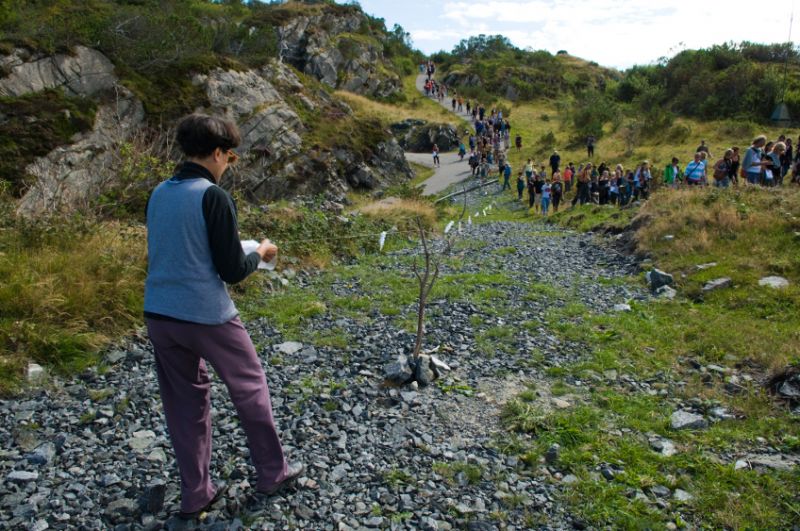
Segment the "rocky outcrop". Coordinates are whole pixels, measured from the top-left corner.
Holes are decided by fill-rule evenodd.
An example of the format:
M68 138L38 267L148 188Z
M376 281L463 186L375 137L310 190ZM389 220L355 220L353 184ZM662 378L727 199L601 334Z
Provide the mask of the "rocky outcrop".
M25 49L16 49L9 55L0 58L0 71L9 72L0 82L0 96L21 96L25 94L40 92L47 89L60 88L70 95L83 96L92 96L117 86L117 78L114 74L114 66L102 53L83 46L76 46L71 54L58 54L51 56L44 56L33 54Z
M473 74L466 72L455 71L447 74L443 79L443 83L448 87L463 86L468 87L481 86L482 84L481 78L477 74Z
M358 32L365 22L363 13L353 12L349 14L336 14L324 13L312 16L295 17L277 29L281 58L305 73L314 77L328 86L374 97L387 98L399 93L401 89L401 79L384 65L382 45L378 38Z
M441 151L446 152L457 148L459 144L458 132L455 126L448 124L430 124L423 120L409 119L391 125L392 132L396 136L401 147L407 151L418 153L430 152L435 143Z
M350 189L373 189L410 178L412 174L400 147L389 131L374 131L358 143L350 137L319 142L312 132L322 121L339 121L348 130L363 130L347 105L337 100L315 82L303 83L289 65L274 61L258 69L241 71L219 68L193 78L192 82L205 92L208 105L200 111L229 117L239 125L242 134L241 161L232 171L229 182L254 200L324 194L331 200L340 202ZM113 184L121 161L120 148L135 135L151 132L142 103L116 78L113 64L99 52L78 46L73 54L42 57L19 50L0 59L0 68L9 74L0 79L0 93L14 97L49 89L60 89L71 95L92 98L98 102L94 125L91 130L73 137L69 145L59 147L23 168L33 182L19 202L18 213L29 216L88 205Z
M238 150L245 156L235 172L235 182L253 199L260 200L323 193L331 200L341 201L349 189L371 189L412 177L412 173L396 140L387 132L384 139L363 152L347 147L315 150L303 144L303 135L317 124L306 126L287 99L292 98L308 112L319 114L321 120L353 120L350 108L336 100L323 90L308 90L289 66L275 62L257 70L241 72L218 69L206 75L196 76L194 81L204 88L211 106L207 111L227 115L239 124L242 135L242 144Z
M114 176L115 147L129 138L145 120L143 106L128 89L121 85L114 72L114 66L102 53L79 45L69 54L58 54L51 56L36 55L22 49L15 49L11 55L0 58L0 67L9 74L0 80L0 95L17 97L50 89L60 89L69 95L95 98L99 103L93 129L77 137L71 145L57 148L26 167L24 171L33 178L33 184L18 204L18 213L28 216L84 204L97 195Z

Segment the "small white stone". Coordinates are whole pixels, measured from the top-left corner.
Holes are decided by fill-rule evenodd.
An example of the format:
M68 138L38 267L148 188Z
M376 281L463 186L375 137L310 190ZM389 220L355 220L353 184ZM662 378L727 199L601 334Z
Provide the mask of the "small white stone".
M288 341L283 343L282 343L275 348L282 353L288 355L294 354L299 351L303 348L303 344L299 342L293 341Z
M673 498L678 501L684 502L689 501L694 497L689 493L680 489L676 489L673 494Z
M45 372L44 368L40 365L35 363L29 363L27 369L27 377L28 381L37 381L45 376Z
M552 398L552 402L555 407L559 409L566 409L570 407L571 407L571 405L568 401L557 398Z
M779 289L784 288L789 286L789 281L785 278L778 276L770 276L759 279L759 286L766 286L775 289Z

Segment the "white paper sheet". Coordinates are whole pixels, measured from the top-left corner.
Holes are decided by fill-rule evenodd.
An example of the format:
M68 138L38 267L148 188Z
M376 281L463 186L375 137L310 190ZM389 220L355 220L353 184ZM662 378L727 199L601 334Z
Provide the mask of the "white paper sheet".
M256 251L260 243L254 240L243 240L241 242L244 253L247 254ZM261 260L258 265L258 269L274 270L277 262L277 255L269 262L265 262Z

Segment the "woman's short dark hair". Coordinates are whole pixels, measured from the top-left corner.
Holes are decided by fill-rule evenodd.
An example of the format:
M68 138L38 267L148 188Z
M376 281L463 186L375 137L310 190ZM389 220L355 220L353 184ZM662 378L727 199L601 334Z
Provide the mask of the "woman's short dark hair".
M241 137L237 127L233 122L217 117L196 113L184 118L178 126L176 136L177 141L185 155L189 157L204 157L210 155L216 148L220 148L224 151L237 147L241 142Z

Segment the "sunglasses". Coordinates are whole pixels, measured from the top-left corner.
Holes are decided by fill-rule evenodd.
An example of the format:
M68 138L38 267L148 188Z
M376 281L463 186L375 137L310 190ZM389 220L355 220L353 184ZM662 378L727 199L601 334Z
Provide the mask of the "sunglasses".
M224 152L226 154L227 158L227 164L232 164L239 160L239 155L231 149L228 149L228 150Z

